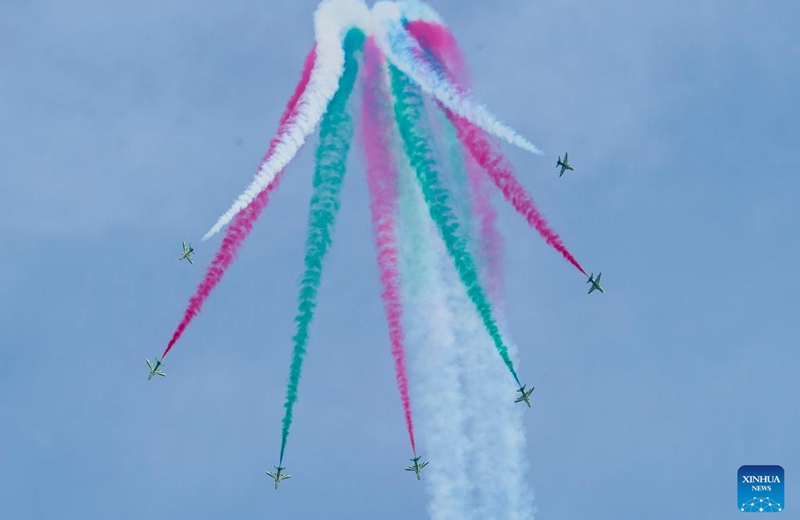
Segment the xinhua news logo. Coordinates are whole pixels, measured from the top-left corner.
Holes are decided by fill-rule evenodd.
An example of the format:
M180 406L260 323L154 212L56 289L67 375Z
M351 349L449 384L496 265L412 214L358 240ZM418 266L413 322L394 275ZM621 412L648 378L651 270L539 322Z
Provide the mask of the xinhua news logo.
M780 466L741 466L738 472L738 508L741 512L760 513L781 512L785 508L784 499L784 469Z

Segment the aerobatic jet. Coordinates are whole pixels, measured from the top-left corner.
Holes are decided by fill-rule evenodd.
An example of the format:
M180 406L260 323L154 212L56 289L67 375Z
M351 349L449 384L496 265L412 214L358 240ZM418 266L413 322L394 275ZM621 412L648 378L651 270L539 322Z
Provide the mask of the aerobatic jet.
M418 480L421 480L420 472L424 467L428 465L428 462L419 463L420 456L419 456L412 459L410 459L414 464L406 469L406 471L412 471L415 473Z
M266 474L275 480L275 488L277 491L280 481L291 478L291 475L285 474L281 474L281 471L285 469L285 467L278 466L274 466L277 471L273 473L274 472L266 472Z
M591 294L595 289L599 290L602 293L604 293L604 289L600 286L600 282L601 274L603 273L598 273L598 276L595 280L593 277L593 273L592 273L587 281L587 283L592 283L592 287L590 289L587 294Z
M563 175L566 170L569 170L574 171L574 169L568 162L568 153L565 152L563 163L560 156L559 156L556 167L561 167L561 171L559 175L560 178Z
M154 365L149 359L145 359L150 370L150 373L147 380L151 380L156 375L164 377L167 375L161 370L158 368L162 365L162 361L157 358L155 358L156 363Z
M515 403L521 402L525 402L529 408L531 408L530 397L531 393L534 391L535 387L532 387L529 391L525 391L526 385L524 385L517 390L521 393L521 396L515 400Z
M182 253L178 258L179 260L186 259L190 262L189 263L193 265L193 263L192 259L190 255L195 251L189 243L187 247L186 242L182 242L183 247L183 251Z

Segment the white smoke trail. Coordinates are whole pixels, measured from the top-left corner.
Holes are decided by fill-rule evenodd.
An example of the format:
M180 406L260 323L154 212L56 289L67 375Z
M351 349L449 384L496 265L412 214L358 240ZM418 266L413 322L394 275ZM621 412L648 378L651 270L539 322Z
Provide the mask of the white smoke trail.
M400 245L400 265L406 313L409 363L413 380L411 387L417 420L417 431L424 458L431 463L423 473L430 497L428 508L432 520L467 520L473 518L470 505L473 488L472 479L466 464L466 455L473 449L464 429L464 403L459 384L460 370L457 361L457 349L453 329L457 317L451 313L446 303L446 294L442 284L440 266L446 255L442 244L425 208L420 189L402 151L398 149L399 165L400 216L398 223L398 237Z
M465 408L469 436L475 447L469 454L468 463L470 467L483 469L472 473L473 482L476 488L475 498L477 519L528 520L534 519L533 494L525 479L528 464L525 453L525 432L521 414L531 411L523 403L513 403L515 397L514 390L506 382L507 378L502 366L497 363L497 356L476 312L462 289L451 297L451 311L459 316L457 339L460 346L459 364L465 376L462 382L463 397L468 404ZM516 347L509 345L509 353L517 364ZM457 286L454 272L450 283Z
M343 72L344 62L343 38L351 28L359 28L367 32L370 25L370 15L369 10L362 0L324 0L318 7L314 16L316 43L316 58L307 88L300 97L297 106L297 114L292 125L288 126L283 134L278 137L278 142L273 151L260 166L253 181L205 235L202 240L206 240L218 232L265 189L296 155L310 134L314 132L331 99L337 90L339 80Z
M405 31L402 22L404 16L408 19L409 15L423 16L425 20L434 15L419 2L406 2L399 4L393 2L379 1L372 8L374 36L385 56L399 69L421 87L424 92L435 97L451 110L472 122L486 131L534 154L543 155L539 149L511 128L501 122L483 106L479 104L463 93L447 78L435 69L425 60L420 58L423 54L418 42ZM409 12L401 12L402 7L410 8Z

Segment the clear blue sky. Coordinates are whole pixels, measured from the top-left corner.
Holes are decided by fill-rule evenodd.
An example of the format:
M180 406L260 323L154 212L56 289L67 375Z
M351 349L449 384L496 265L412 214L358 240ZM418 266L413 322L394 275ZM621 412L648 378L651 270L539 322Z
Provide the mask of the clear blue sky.
M0 137L4 143L0 171L0 499L5 519L113 519L170 518L426 518L426 488L402 470L409 452L395 385L372 245L363 160L353 153L333 249L328 259L290 444L292 478L276 494L263 472L276 461L313 163L309 146L299 156L225 279L167 360L167 379L147 383L144 358L160 354L220 239L201 245L197 241L253 176L312 42L314 0L104 2L0 2ZM800 39L800 8L795 1L486 2L432 1L462 43L478 96L500 117L547 152L545 159L505 148L548 219L587 270L602 270L606 295L587 297L583 279L502 203L499 224L506 238L507 318L525 373L536 386L535 407L524 415L531 484L541 520L645 517L656 520L736 518L736 470L743 464L780 464L786 469L786 515L800 507L800 439L798 330L800 187ZM554 157L568 149L576 170L558 180ZM175 260L182 239L196 243L195 267Z

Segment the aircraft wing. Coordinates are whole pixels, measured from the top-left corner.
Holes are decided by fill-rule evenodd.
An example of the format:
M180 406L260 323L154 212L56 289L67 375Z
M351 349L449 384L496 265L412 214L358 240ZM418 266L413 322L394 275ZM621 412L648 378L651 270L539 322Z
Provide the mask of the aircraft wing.
M566 151L565 154L564 163L568 163L568 154Z
M186 257L189 262L189 263L193 265L193 262L191 258L187 256L188 257Z
M600 273L599 272L598 277L596 280L596 283L599 285L602 274Z
M593 284L592 286L588 292L587 294L591 294L596 288L595 284L594 286Z

